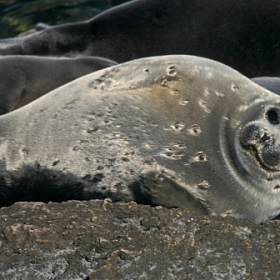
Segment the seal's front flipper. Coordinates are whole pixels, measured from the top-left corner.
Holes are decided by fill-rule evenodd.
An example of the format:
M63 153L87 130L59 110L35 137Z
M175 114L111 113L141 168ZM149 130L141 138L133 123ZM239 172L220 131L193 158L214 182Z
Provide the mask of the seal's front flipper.
M148 172L143 172L140 176L141 190L143 194L152 204L164 206L169 208L174 207L184 206L199 213L204 214L208 213L205 207L201 204L199 200L193 196L184 188L170 178L156 171L146 171Z

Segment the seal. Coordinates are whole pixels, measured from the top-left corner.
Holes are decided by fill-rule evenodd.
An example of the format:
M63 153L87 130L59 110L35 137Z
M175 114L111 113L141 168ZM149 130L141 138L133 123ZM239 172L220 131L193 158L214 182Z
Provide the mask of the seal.
M257 84L267 89L272 92L276 93L276 94L280 95L280 78L278 77L258 77L250 79Z
M185 206L200 212L252 220L259 222L276 217L280 212L280 101L278 96L259 86L233 69L214 61L194 56L174 55L168 56L144 58L107 68L82 77L47 94L20 109L0 117L0 205L8 205L18 200L54 200L103 198L107 197L115 201L133 201L169 207Z
M0 75L1 79L0 88L0 114L4 114L8 112L19 108L52 90L77 78L90 73L117 64L114 61L99 57L62 58L52 57L26 56L8 56L0 57Z
M167 0L133 0L99 14L88 21L48 27L39 32L20 38L5 39L0 41L0 55L12 54L69 56L84 55L95 55L109 58L119 62L123 62L138 58L152 56L172 54L186 54L206 57L223 63L235 69L249 77L266 76L279 76L280 54L279 50L280 42L278 31L280 27L280 2L274 1L268 5L262 0L247 1L225 0L210 1L206 0L176 0L176 2Z

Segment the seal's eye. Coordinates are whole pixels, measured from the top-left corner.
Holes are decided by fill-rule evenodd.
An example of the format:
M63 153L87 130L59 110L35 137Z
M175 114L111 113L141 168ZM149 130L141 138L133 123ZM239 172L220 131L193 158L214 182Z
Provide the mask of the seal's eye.
M280 123L279 113L279 109L277 108L270 108L266 113L266 117L271 124L276 125Z

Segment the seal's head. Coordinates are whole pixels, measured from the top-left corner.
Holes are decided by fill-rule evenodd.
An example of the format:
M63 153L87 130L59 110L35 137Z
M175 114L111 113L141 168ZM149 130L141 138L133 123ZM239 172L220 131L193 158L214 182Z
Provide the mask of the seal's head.
M280 106L265 106L263 113L257 121L250 122L245 126L241 134L241 142L246 149L253 155L263 168L264 168L268 171L275 172L280 171Z
M238 184L244 192L243 196L244 200L242 204L243 212L249 217L257 222L270 219L280 214L280 101L278 96L263 89L263 95L261 94L251 102L248 102L239 118L240 122L231 133L231 139L230 143L233 144L230 155L231 159L228 165L228 167L234 175ZM261 88L257 88L256 92L261 93Z

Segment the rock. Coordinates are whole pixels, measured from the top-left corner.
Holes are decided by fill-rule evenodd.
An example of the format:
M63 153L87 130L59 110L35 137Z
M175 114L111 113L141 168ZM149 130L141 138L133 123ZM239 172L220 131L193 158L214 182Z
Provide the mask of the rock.
M224 218L204 216L193 213L184 207L173 209L128 203L113 203L109 200L93 200L91 201L71 201L60 203L22 202L0 209L0 225L1 229L0 244L0 279L54 279L58 280L65 279L97 280L110 279L242 279L280 279L280 237L279 233L280 221L274 220L258 225L250 221L238 220L230 217Z

